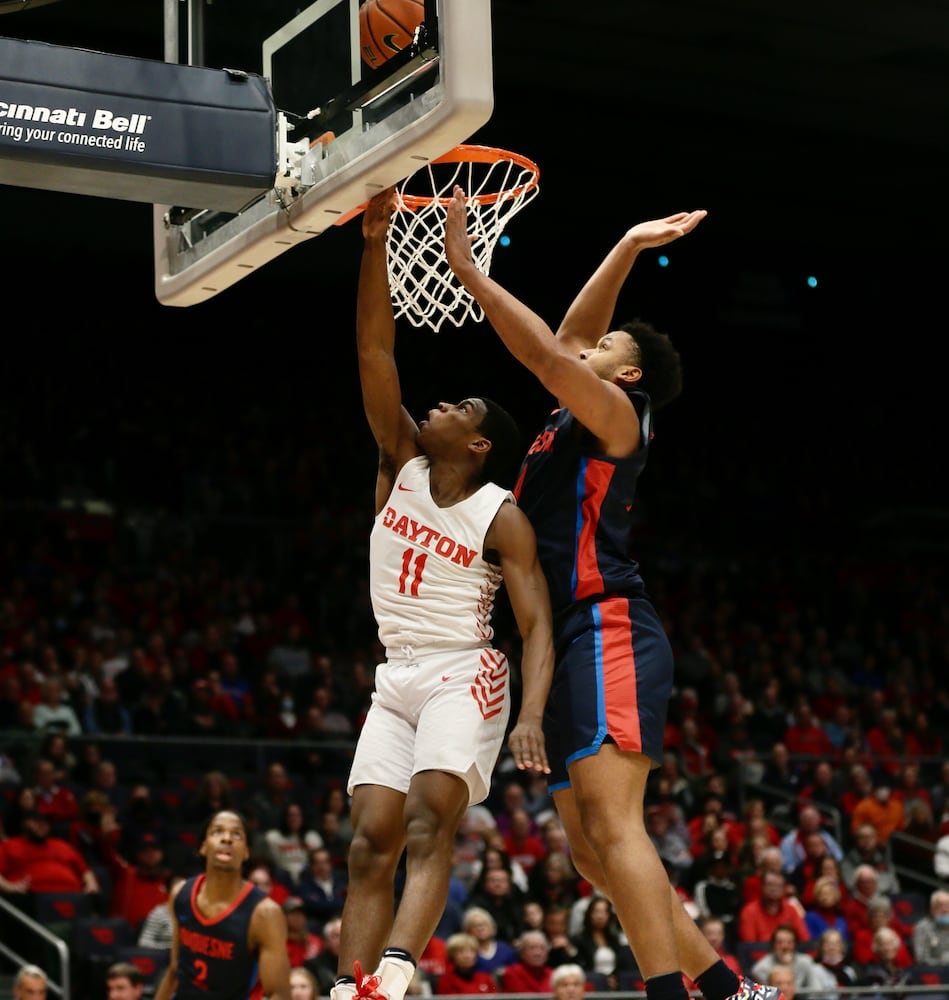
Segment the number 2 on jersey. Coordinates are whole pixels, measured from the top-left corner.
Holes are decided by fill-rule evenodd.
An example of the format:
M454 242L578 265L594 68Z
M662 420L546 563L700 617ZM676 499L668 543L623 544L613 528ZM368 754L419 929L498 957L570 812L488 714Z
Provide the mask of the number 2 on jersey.
M421 583L423 570L427 559L427 553L419 553L415 556L413 565L413 556L414 552L413 548L408 548L403 552L402 563L402 572L399 579L399 594L406 594L406 585L410 577L409 594L414 597L418 597L419 587Z

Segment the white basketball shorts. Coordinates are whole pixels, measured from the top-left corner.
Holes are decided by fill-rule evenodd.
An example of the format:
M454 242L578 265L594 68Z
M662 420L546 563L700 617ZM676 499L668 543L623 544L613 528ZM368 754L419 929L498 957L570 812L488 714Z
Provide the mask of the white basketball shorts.
M402 660L390 657L376 668L374 695L357 743L348 784L349 795L360 784L378 784L407 794L412 777L419 772L433 770L456 774L468 784L470 805L485 800L503 742L510 713L509 663L503 654L489 647L435 652Z

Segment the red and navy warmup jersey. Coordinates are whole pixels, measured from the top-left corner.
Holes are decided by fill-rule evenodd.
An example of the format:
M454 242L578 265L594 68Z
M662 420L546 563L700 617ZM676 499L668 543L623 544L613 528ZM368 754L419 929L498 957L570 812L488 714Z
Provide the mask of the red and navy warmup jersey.
M611 458L592 451L592 437L581 427L567 407L554 410L525 457L514 492L518 503L533 525L537 538L539 558L548 583L554 614L576 602L609 593L646 596L638 564L629 554L636 484L647 458L651 437L651 414L648 396L639 390L628 393L639 415L641 426L641 447L627 458Z
M212 921L199 913L196 903L197 895L205 876L201 874L186 881L175 898L174 909L179 928L176 1000L245 1000L250 997L258 978L258 955L248 947L248 930L253 912L266 894L248 881L230 909Z

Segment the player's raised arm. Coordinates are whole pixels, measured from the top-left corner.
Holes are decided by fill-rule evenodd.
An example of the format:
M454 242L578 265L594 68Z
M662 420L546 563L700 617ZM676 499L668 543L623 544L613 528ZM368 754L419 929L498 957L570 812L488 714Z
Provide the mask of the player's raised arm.
M593 368L581 362L580 357L554 336L549 326L536 313L475 266L466 229L466 208L463 190L456 185L447 213L445 248L448 262L458 279L479 303L492 326L511 353L535 375L562 406L568 406L579 422L604 443L600 449L607 453L628 454L637 447L639 439L638 419L628 396L618 386L601 379Z
M542 726L544 710L552 679L554 659L551 609L548 588L538 559L535 534L525 514L512 503L503 503L500 508L486 538L486 548L493 548L500 556L505 586L522 641L521 673L522 677L521 705L517 720L508 738L508 744L518 769L549 773Z
M640 223L629 229L610 251L571 304L557 332L557 338L570 351L575 352L592 347L610 330L619 294L640 252L644 249L663 246L692 231L707 214L703 209L690 212L679 212L664 218Z
M395 322L388 280L386 241L395 190L389 188L373 197L363 213L362 224L364 244L359 275L356 318L358 363L365 413L379 450L379 473L376 492L376 507L378 512L391 490L395 474L405 461L419 453L414 443L417 426L402 405L401 388L395 357Z

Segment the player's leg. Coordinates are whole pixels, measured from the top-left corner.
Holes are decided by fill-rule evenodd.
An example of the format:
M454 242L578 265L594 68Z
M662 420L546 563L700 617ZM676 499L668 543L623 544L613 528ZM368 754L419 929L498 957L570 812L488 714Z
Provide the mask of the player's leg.
M571 857L578 872L601 892L609 897L602 868L583 831L572 787L556 790L553 795L556 808L570 845ZM689 916L672 886L667 887L671 895L672 917L675 933L677 950L683 971L694 980L711 967L719 958L697 927L694 920Z
M584 835L602 871L606 892L613 904L644 979L680 971L681 965L675 938L669 881L665 869L645 828L643 810L646 783L652 762L642 754L621 751L610 741L595 754L576 760L569 769L576 807ZM642 919L643 912L649 912L650 920Z
M391 1000L403 1000L416 960L427 945L443 913L448 895L455 837L467 806L487 797L492 772L502 746L510 710L507 662L501 653L488 649L450 651L426 657L417 667L416 686L425 696L416 729L414 770L406 801L407 861L406 880L389 943L378 969L382 991ZM484 691L490 690L490 705L486 705Z
M353 789L351 816L353 834L348 854L348 885L342 918L338 973L341 977L351 977L355 962L359 961L364 969L373 970L378 962L391 930L394 910L394 879L405 841L405 833L402 818L406 795L393 789L377 785L360 785Z
M417 960L427 946L443 914L448 896L455 836L463 815L469 803L469 787L460 776L437 771L424 771L414 776L405 805L406 847L406 872L405 881L388 944L376 972L380 979L379 993L389 1000L403 1000L415 971Z
M399 688L407 688L404 667L380 664L376 672L376 692L358 740L347 788L352 797L351 819L353 834L348 853L348 888L342 916L338 977L332 1000L349 1000L361 985L354 979L355 963L359 962L363 972L370 972L376 967L391 930L395 903L394 877L405 843L404 808L414 766L415 727L408 721L399 700Z

